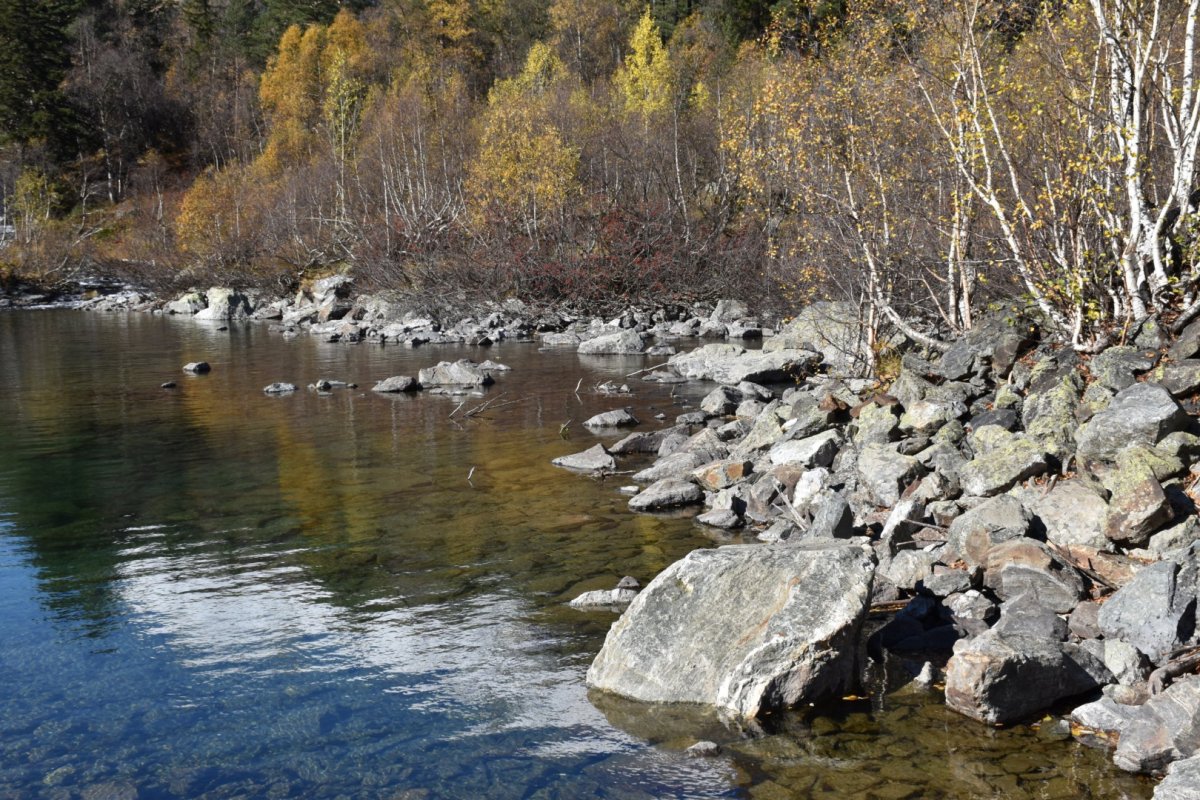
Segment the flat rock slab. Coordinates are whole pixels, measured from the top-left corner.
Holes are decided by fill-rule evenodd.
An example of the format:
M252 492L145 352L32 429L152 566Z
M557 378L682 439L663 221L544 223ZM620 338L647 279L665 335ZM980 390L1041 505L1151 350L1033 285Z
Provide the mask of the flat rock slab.
M580 453L560 457L552 460L553 465L578 471L589 472L611 471L616 469L616 461L604 448L600 443Z
M606 428L631 427L639 424L639 420L628 411L624 409L617 409L597 414L586 420L583 425L588 428Z
M378 382L371 390L380 393L405 393L418 391L422 388L420 383L415 377L401 375L390 377Z
M853 677L856 637L869 605L875 563L868 549L850 544L738 545L695 551L669 567L645 588L611 629L586 678L589 686L646 702L705 704L724 708L744 717L837 695Z
M820 355L809 350L788 349L771 352L745 350L739 346L724 344L712 344L672 357L668 362L683 377L693 380L710 380L725 384L737 384L743 381L758 383L775 383L792 380L809 372L822 360Z
M629 507L636 511L656 511L682 507L697 504L703 501L704 493L697 485L681 478L664 478L653 483L629 501Z
M1134 772L1151 772L1161 770L1172 762L1200 755L1200 676L1185 676L1138 708L1123 730L1114 755L1114 762L1119 768Z
M491 385L494 381L491 375L473 362L464 359L454 362L439 362L436 366L420 369L418 376L418 382L425 387L448 386L462 386L471 387Z

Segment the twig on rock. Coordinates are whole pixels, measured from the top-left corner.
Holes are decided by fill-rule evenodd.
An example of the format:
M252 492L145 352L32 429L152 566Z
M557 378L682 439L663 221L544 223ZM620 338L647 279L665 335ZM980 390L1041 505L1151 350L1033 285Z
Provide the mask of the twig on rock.
M1200 646L1176 651L1172 653L1169 661L1151 673L1148 680L1150 691L1152 695L1158 694L1167 688L1175 677L1194 671L1200 667Z

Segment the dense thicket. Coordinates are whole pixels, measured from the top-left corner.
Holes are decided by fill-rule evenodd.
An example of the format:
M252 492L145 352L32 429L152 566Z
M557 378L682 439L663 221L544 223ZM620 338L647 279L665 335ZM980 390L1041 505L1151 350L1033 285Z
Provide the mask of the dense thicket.
M3 272L55 278L76 269L106 269L173 286L219 281L290 285L338 269L375 285L615 302L652 295L736 293L787 304L824 294L854 299L873 326L894 325L930 345L971 325L983 300L1028 303L1064 338L1082 349L1101 347L1150 315L1193 316L1200 307L1195 186L1200 117L1195 67L1197 0L821 0L675 0L645 4L631 0L385 0L342 5L330 0L48 0L0 0L0 192L11 233L0 254Z

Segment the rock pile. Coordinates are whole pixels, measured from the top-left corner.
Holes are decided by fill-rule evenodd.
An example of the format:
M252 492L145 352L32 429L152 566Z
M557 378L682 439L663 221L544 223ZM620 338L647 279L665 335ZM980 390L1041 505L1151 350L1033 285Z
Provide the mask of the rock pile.
M1118 745L1114 762L1126 770L1157 772L1180 760L1171 776L1192 775L1200 749L1200 677L1187 675L1200 665L1200 526L1192 496L1200 465L1191 365L1200 347L1200 325L1188 330L1169 352L1152 329L1091 359L1039 342L1036 324L998 315L984 321L935 361L906 354L897 377L885 388L843 377L853 365L850 326L846 319L825 327L809 318L769 339L762 353L720 343L676 356L647 380L716 379L720 384L692 411L661 432L635 432L592 457L656 458L633 476L642 488L628 503L637 512L695 505L701 522L771 543L695 553L654 579L614 627L588 678L594 686L644 700L710 703L747 715L832 692L818 666L847 657L854 618L872 600L908 603L870 642L872 651L944 653L946 702L953 709L987 723L1014 723L1076 698L1103 697L1075 714L1081 737L1101 727ZM838 633L779 619L783 609L849 598ZM799 647L803 641L832 648L811 663L790 652L775 662L756 653ZM813 568L833 576L831 585L812 579ZM849 575L836 564L859 557ZM761 385L787 376L787 388Z

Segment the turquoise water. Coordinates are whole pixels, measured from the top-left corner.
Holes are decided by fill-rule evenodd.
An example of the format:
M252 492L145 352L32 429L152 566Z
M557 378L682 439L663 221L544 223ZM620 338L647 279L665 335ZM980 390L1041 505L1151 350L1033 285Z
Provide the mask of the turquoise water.
M936 697L882 691L822 718L790 713L750 731L698 714L589 697L582 678L613 617L564 607L581 590L610 587L626 573L647 581L682 554L713 542L687 518L631 515L614 479L596 481L552 468L549 459L596 443L578 423L593 413L628 404L644 421L701 392L631 382L633 397L608 397L590 389L647 365L642 358L582 358L572 352L538 353L533 345L416 350L285 341L258 326L218 326L146 315L112 316L51 311L0 315L0 797L95 798L355 797L572 798L887 796L1149 797L1149 786L1116 773L1102 755L1027 729L993 732L947 713ZM365 390L373 381L457 357L491 358L513 366L488 393L497 410L463 419L483 398L455 399L430 395L383 397ZM306 384L321 378L355 381L364 388L268 397L260 389L275 380ZM682 751L702 736L719 740L725 751L716 759L690 759ZM209 376L185 376L179 366L200 358L214 365Z

